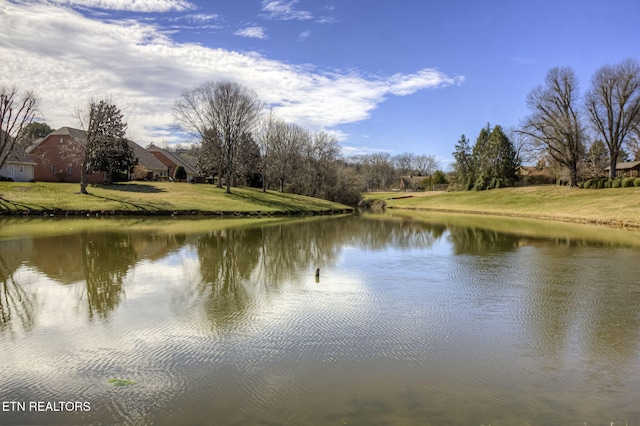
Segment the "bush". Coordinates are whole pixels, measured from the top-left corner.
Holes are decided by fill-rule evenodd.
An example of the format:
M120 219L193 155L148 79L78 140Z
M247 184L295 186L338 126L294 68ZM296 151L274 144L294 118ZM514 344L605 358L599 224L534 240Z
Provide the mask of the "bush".
M585 189L588 189L592 187L593 183L593 179L590 179L584 182L582 187Z
M620 188L621 186L622 179L620 178L616 178L612 180L611 187L614 188Z
M627 187L633 187L634 185L635 178L628 177L630 178L625 178L622 180L622 184L621 186L626 188Z
M187 172L183 166L181 165L179 165L176 169L174 175L174 179L179 180L177 181L182 181L186 180L187 176Z
M635 177L634 183L634 187L640 187L640 177L636 178Z

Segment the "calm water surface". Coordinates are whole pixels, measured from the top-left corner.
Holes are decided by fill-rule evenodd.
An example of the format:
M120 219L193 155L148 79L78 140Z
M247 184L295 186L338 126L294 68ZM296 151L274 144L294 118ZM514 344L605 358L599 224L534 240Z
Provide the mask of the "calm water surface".
M383 216L348 217L264 222L198 222L194 229L177 221L132 227L132 221L110 221L108 230L76 221L42 222L43 231L5 220L0 225L0 424L116 424L325 425L511 425L515 424L640 425L640 242L640 233L609 241L608 235L623 232L604 228L584 234L558 226L542 234L534 229L546 225L494 219L458 222L424 216L420 220ZM81 402L83 410L50 411L63 402ZM32 402L50 403L49 411L33 410ZM136 383L117 387L109 379L128 379Z

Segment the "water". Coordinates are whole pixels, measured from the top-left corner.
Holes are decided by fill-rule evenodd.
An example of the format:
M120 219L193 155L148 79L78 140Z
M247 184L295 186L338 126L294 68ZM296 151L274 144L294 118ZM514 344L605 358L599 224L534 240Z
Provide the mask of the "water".
M497 219L424 215L412 218L372 216L295 220L235 221L34 221L2 221L0 231L0 424L116 424L326 425L559 424L640 424L640 283L640 234L616 230ZM132 380L135 384L114 386L113 378Z

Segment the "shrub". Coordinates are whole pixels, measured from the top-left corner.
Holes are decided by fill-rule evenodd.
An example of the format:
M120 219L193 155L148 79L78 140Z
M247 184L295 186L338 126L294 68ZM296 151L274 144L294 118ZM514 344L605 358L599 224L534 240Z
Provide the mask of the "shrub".
M634 185L635 178L634 178L628 177L630 178L623 178L621 186L624 187L633 187Z
M174 175L174 179L181 181L185 180L187 177L187 173L185 169L182 165L179 165L176 169Z
M621 186L622 179L620 178L616 178L612 180L611 185L612 188L620 188Z
M584 189L588 189L592 187L593 181L593 179L589 179L582 184Z
M640 187L640 177L636 178L635 177L634 183L634 187Z

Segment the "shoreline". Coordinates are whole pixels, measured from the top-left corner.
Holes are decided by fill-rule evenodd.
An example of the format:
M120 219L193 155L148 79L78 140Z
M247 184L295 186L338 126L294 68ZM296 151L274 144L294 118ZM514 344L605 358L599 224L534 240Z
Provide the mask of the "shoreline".
M603 226L615 228L627 229L635 231L640 231L640 222L615 220L602 218L596 219L581 217L565 217L550 215L545 215L522 213L512 213L508 212L500 213L491 211L471 210L464 210L440 208L424 208L400 207L386 206L385 209L407 211L415 211L441 213L452 213L470 215L490 216L529 219L533 219L568 223Z
M284 217L291 216L295 217L308 216L326 216L348 214L353 213L354 209L307 210L267 211L225 211L221 210L217 211L193 210L189 209L183 210L144 210L140 211L126 210L76 210L56 209L34 210L22 210L0 211L0 217L76 217L113 217L122 216L133 217L137 216L146 217L218 217L222 218L237 217Z
M545 186L515 187L481 191L432 192L415 194L410 192L390 193L367 193L365 198L371 206L399 211L416 211L464 214L541 220L601 226L634 230L640 230L640 188L635 187L604 189L573 189L552 185Z

